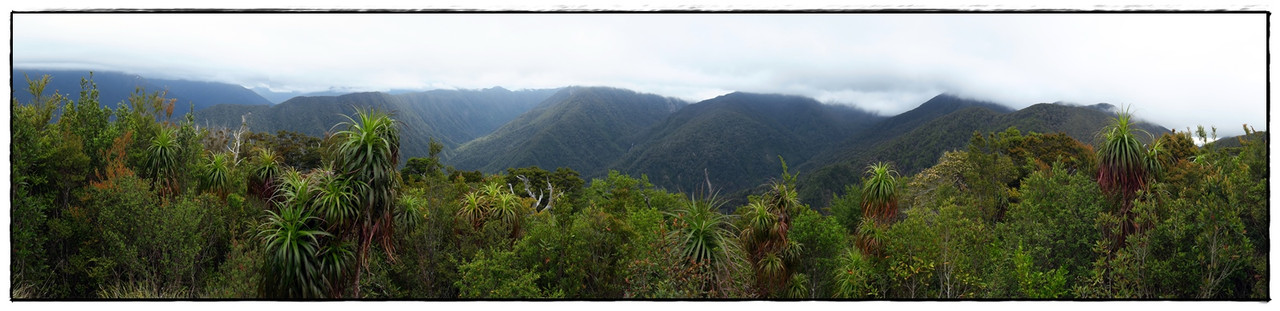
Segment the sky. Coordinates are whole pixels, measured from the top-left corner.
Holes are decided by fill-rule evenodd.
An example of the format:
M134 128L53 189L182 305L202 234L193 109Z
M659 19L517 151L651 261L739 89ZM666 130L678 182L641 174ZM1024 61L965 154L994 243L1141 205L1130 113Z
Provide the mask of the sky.
M943 92L1019 108L1045 102L1128 105L1138 118L1180 130L1198 125L1216 126L1222 136L1242 134L1241 123L1265 130L1267 110L1267 20L1262 14L576 14L13 14L12 65L17 68L83 69L126 72L154 78L208 80L279 91L320 91L336 88L355 91L410 89L550 88L574 85L619 87L697 102L735 91L805 95L827 103L852 105L887 116L904 112Z

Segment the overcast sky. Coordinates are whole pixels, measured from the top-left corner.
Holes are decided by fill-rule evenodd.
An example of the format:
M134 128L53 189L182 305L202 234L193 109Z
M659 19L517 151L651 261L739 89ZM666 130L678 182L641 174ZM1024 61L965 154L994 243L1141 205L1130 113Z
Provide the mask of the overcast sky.
M1175 129L1215 124L1223 134L1238 134L1244 122L1261 130L1266 127L1266 15L1259 14L672 14L656 15L610 14L14 14L12 56L14 67L123 71L150 77L216 81L283 91L318 91L334 88L365 90L505 87L511 89L588 85L613 86L697 101L736 91L780 93L809 96L824 102L855 105L887 116L903 112L940 93L946 92L1020 108L1041 102L1107 103L1132 106L1138 117Z

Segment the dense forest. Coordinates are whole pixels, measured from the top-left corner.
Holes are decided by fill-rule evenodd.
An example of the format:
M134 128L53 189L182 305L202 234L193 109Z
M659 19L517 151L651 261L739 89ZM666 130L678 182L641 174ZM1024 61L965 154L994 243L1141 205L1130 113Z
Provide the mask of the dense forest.
M104 106L93 81L81 79L79 96L47 92L48 77L27 80L30 100L11 99L11 296L16 299L474 299L497 298L554 299L1172 299L1269 300L1268 135L1250 128L1231 145L1218 143L1214 128L1156 133L1140 130L1126 110L1112 116L1093 144L1064 133L1022 132L1018 126L967 131L968 143L930 160L919 173L899 174L902 165L890 155L857 170L859 182L847 184L820 207L799 200L805 177L792 174L784 156L771 155L781 168L770 182L751 191L745 199L730 198L708 177L699 188L675 193L654 185L647 177L612 173L588 181L571 168L520 167L493 174L455 169L442 163L443 144L429 139L427 156L401 159L401 132L414 125L387 111L355 108L323 136L200 126L191 113L174 115L177 99L139 89L113 108Z

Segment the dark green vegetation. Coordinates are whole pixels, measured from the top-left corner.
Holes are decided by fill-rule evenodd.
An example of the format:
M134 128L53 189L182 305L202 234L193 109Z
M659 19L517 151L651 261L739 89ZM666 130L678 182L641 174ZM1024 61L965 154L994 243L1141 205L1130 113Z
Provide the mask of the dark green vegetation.
M903 174L913 174L934 165L944 152L964 148L973 132L998 132L1013 126L1022 131L1042 133L1061 133L1090 146L1098 142L1096 135L1113 115L1093 107L1080 107L1055 104L1038 104L1016 111L993 104L942 94L912 110L884 120L848 139L836 147L825 150L801 167L802 172L811 172L801 184L801 198L809 204L826 204L841 187L855 178L866 165L879 161L892 162ZM1139 123L1135 126L1156 135L1169 130L1147 123Z
M1067 133L1039 134L1012 127L965 132L961 142L912 173L889 154L855 170L828 204L812 205L800 199L808 176L788 166L787 157L771 155L777 169L737 204L717 188L674 192L616 171L585 180L572 168L508 167L498 174L458 171L442 162L445 145L426 140L424 156L402 161L412 124L387 110L357 108L329 126L333 134L324 138L283 131L273 134L199 127L193 114L171 116L175 101L156 93L143 93L113 108L104 108L90 82L76 99L43 91L46 80L36 80L31 101L12 100L11 171L11 296L19 299L208 298L323 299L334 298L478 299L482 298L647 299L663 298L836 299L1174 299L1269 300L1269 217L1267 140L1248 127L1239 147L1205 145L1210 133L1147 133L1127 122L1128 114L1108 117L1085 143ZM986 116L998 124L1021 112L1001 114L969 106L917 124L924 125L954 116ZM630 95L625 91L592 88L587 98ZM734 120L796 124L775 118L740 117ZM822 123L815 130L857 130ZM807 101L791 99L788 104L815 110ZM1029 120L1049 124L1064 113ZM772 107L751 105L724 114ZM745 93L720 98L768 98Z
M880 117L845 106L823 105L812 99L794 96L741 93L732 93L695 104L678 111L655 126L627 153L620 158L612 167L623 172L647 175L656 183L673 190L689 192L705 187L705 179L709 178L717 189L736 192L761 187L781 169L776 157L781 156L795 163L804 163L820 151L830 148L836 142L858 132Z
M219 104L236 104L256 106L272 105L270 101L249 90L237 85L222 83L180 80L152 79L116 72L93 72L92 79L97 85L101 105L112 107L119 103L126 101L140 88L153 91L167 91L166 97L182 99L175 104L179 113L184 113L193 108L197 111ZM27 85L25 77L36 79L45 75L55 77L45 88L50 95L55 91L65 94L75 94L80 91L79 80L89 78L91 72L83 71L31 69L13 69L11 77L13 96L24 102L29 102L33 99L29 92L25 92Z
M561 90L537 106L488 135L458 147L453 157L447 157L446 161L461 169L495 172L511 167L539 166L544 167L572 167L590 176L603 175L613 160L632 150L644 131L686 105L683 101L650 94L641 94L621 89L598 87L569 87Z

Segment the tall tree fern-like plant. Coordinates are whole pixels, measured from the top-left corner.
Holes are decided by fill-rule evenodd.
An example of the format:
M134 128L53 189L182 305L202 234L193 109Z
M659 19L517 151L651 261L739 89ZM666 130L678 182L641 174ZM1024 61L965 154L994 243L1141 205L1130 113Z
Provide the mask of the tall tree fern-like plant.
M335 146L335 169L342 178L361 181L364 185L355 191L358 203L357 213L354 219L353 234L357 237L356 252L357 268L362 270L366 264L370 246L377 240L389 255L394 253L391 249L391 241L396 191L399 181L398 173L395 169L400 155L400 136L397 122L386 113L357 109L355 116L345 116L348 120L337 126L345 128L335 134L339 142ZM358 270L354 277L355 296L359 297L359 282L361 274Z
M898 173L886 163L880 162L869 166L866 172L869 176L864 182L861 192L861 203L863 210L863 218L859 226L860 233L856 243L865 254L876 256L881 252L881 242L880 235L896 215L898 207Z
M1152 170L1160 168L1158 160L1148 159L1149 155L1156 155L1160 150L1160 146L1155 146L1150 150L1145 149L1137 137L1137 133L1150 134L1140 129L1133 128L1132 115L1127 108L1117 114L1112 120L1099 134L1103 141L1098 151L1099 165L1097 182L1104 192L1119 201L1118 216L1124 220L1117 241L1116 247L1122 247L1127 236L1137 230L1131 210L1137 190L1146 188L1148 177Z
M745 207L746 211L743 215L745 219L745 226L739 234L745 254L756 273L756 293L762 297L769 297L782 290L790 279L799 245L789 239L792 216L799 213L803 206L798 200L795 188L795 178L787 172L786 162L782 161L783 172L782 180L773 182L770 190L751 202Z
M888 164L881 162L869 166L866 172L870 176L864 183L861 193L864 219L874 219L879 223L886 223L896 216L898 201L898 173Z
M1101 188L1109 193L1129 197L1139 189L1145 187L1147 172L1146 151L1135 134L1146 131L1132 128L1132 115L1127 109L1118 113L1116 117L1112 118L1112 123L1105 127L1100 134L1103 140L1098 152L1099 164L1098 182Z

